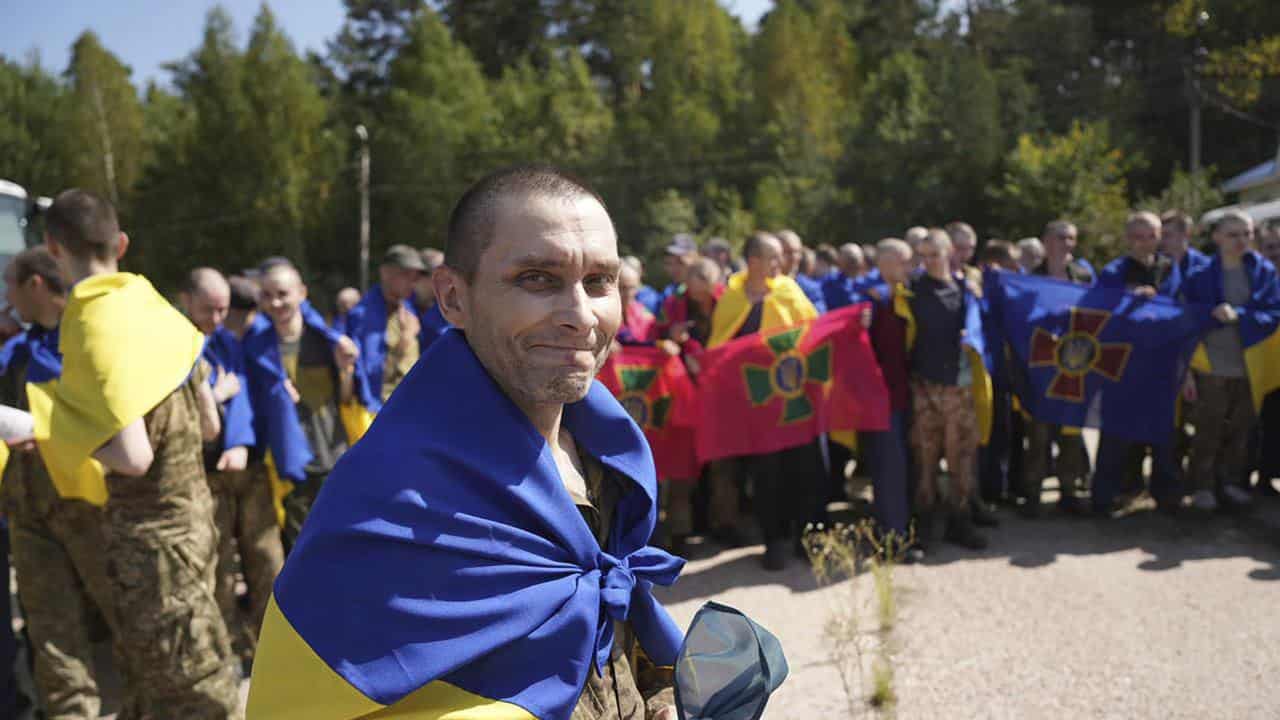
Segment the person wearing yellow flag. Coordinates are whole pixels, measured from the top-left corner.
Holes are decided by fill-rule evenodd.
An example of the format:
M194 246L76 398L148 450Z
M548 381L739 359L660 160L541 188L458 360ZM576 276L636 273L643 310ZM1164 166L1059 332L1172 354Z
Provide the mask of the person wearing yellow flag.
M205 338L141 276L118 271L118 262L130 246L110 202L92 193L74 188L59 194L46 215L46 243L65 277L73 283L61 326L62 373L58 379L28 387L38 448L61 495L105 498L104 554L125 689L123 720L138 718L196 720L238 717L238 675L225 626L214 596L216 541L212 498L203 470L202 441L216 436L220 429L216 402L198 362ZM96 461L106 468L95 485L84 469Z
M788 543L796 554L802 553L799 532L804 523L820 520L822 504L818 485L824 470L817 442L777 452L760 454L718 463L711 472L745 472L754 482L756 512L766 547L763 565L768 571L786 568ZM725 290L713 312L708 348L713 349L736 338L798 324L817 317L817 310L794 280L781 272L782 245L776 236L757 231L747 239L744 247L747 269L730 277Z
M103 509L80 498L61 498L32 443L23 447L17 447L6 464L0 490L21 603L34 662L34 679L41 706L49 718L97 718L102 704L93 655L94 616L111 617L104 545ZM66 303L67 285L54 259L42 245L16 255L4 271L6 300L29 329L8 341L0 352L0 403L25 410L28 406L27 383L45 383L61 374L61 356L58 351L58 326Z

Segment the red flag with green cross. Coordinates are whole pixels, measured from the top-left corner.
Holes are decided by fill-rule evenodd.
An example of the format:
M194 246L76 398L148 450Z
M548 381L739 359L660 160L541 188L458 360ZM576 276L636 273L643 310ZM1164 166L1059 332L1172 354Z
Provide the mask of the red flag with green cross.
M805 324L741 337L709 352L703 359L704 370L699 379L698 458L703 462L735 456L769 453L802 445L829 431L885 431L889 422L889 395L862 321L863 304L831 312Z
M693 424L696 419L695 390L680 358L653 347L637 346L623 346L608 358L598 378L615 396L644 432L652 450L659 478L663 480L696 480L700 467L695 454Z

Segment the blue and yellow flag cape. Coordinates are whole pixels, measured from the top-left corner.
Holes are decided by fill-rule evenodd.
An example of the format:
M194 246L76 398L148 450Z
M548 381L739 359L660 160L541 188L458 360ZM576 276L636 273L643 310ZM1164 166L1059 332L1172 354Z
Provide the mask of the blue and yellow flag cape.
M817 309L793 279L784 275L779 275L768 280L769 294L764 298L760 328L763 331L800 324L819 315ZM707 344L708 349L714 348L734 338L751 312L751 304L745 290L746 271L735 274L729 278L724 292L719 299L713 312L711 335Z
M363 378L359 385L361 403L370 411L376 414L382 407L381 392L387 350L386 331L388 308L380 285L374 284L362 297L361 301L350 312L345 321L345 332L358 346L360 355L357 365L357 373ZM401 304L409 312L418 314L409 299Z
M1264 398L1280 386L1280 284L1275 267L1258 253L1250 251L1243 256L1243 264L1250 283L1251 295L1246 305L1236 307L1239 318L1238 325L1256 413L1260 412ZM1222 263L1220 255L1214 255L1209 261L1194 267L1179 289L1187 303L1200 303L1213 307L1224 302ZM1206 373L1211 369L1209 359L1203 345L1199 345L1192 359L1192 368Z
M124 272L89 277L73 286L60 325L61 376L42 383L28 383L28 394L39 450L61 497L82 499L101 506L108 499L102 469L90 455L133 422L141 418L187 380L201 352L205 337L142 276Z
M1168 298L1141 299L1121 289L1083 286L1042 276L1003 273L999 275L999 297L991 300L999 305L1004 339L1010 349L1010 375L1022 406L1040 422L1075 427L1095 427L1119 437L1147 444L1166 444L1174 427L1175 401L1193 348L1212 324L1207 305L1181 305Z
M968 358L972 374L971 390L974 398L980 442L984 446L989 444L994 413L993 383L988 369L992 363L988 362L986 337L983 329L981 303L964 279L956 279L962 290L965 315L965 333L962 339L962 347ZM894 312L906 322L906 340L908 353L913 348L917 331L917 327L910 301L914 294L907 285L899 284L893 291Z
M402 382L362 441L341 458L321 492L277 583L258 646L248 707L252 720L346 720L366 717L568 720L590 672L601 672L612 648L614 621L629 621L645 653L660 667L674 664L683 635L651 593L653 584L671 585L684 562L648 545L657 517L657 487L653 460L640 428L598 381L584 400L564 407L563 423L580 448L619 475L625 485L607 543L601 548L564 487L548 444L487 374L459 331L448 331Z
M221 450L237 447L253 448L256 444L252 406L244 364L243 348L239 340L229 329L219 326L206 340L202 355L212 368L237 375L241 385L242 390L224 404ZM217 372L210 374L209 382L212 387L217 381Z
M279 338L271 322L264 319L253 324L243 340L243 345L250 398L255 416L256 437L260 443L265 442L267 467L272 485L278 520L283 523L282 499L291 491L294 483L307 481L306 468L314 456L298 418L294 402L285 386L288 376L279 353ZM372 415L357 398L339 405L340 416L349 443L353 444L360 439L372 422ZM325 324L322 316L306 301L299 307L305 325L321 333L332 347L342 335ZM357 371L354 380L356 398L364 397L360 390L364 380Z
M27 330L10 339L0 350L0 376L21 370L25 372L23 379L25 383L45 383L60 376L61 372L61 356L58 350L59 332L57 328L46 330L37 325L33 325ZM1 475L10 455L7 443L0 442L0 473Z

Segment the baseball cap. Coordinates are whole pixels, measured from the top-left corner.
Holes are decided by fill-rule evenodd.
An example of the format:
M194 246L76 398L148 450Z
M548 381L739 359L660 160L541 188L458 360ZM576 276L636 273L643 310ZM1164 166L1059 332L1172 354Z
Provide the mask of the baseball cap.
M697 245L692 235L684 233L674 235L671 242L664 251L668 254L682 256L697 252Z
M389 247L383 257L381 265L391 265L402 268L422 272L429 272L418 250L403 244L397 244Z

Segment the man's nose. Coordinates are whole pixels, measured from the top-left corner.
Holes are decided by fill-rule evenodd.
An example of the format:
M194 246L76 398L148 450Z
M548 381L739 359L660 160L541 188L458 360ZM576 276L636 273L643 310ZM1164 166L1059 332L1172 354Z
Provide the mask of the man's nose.
M598 319L593 311L591 297L581 283L571 283L560 296L560 302L557 308L557 322L563 327L579 332L589 331L598 325Z

